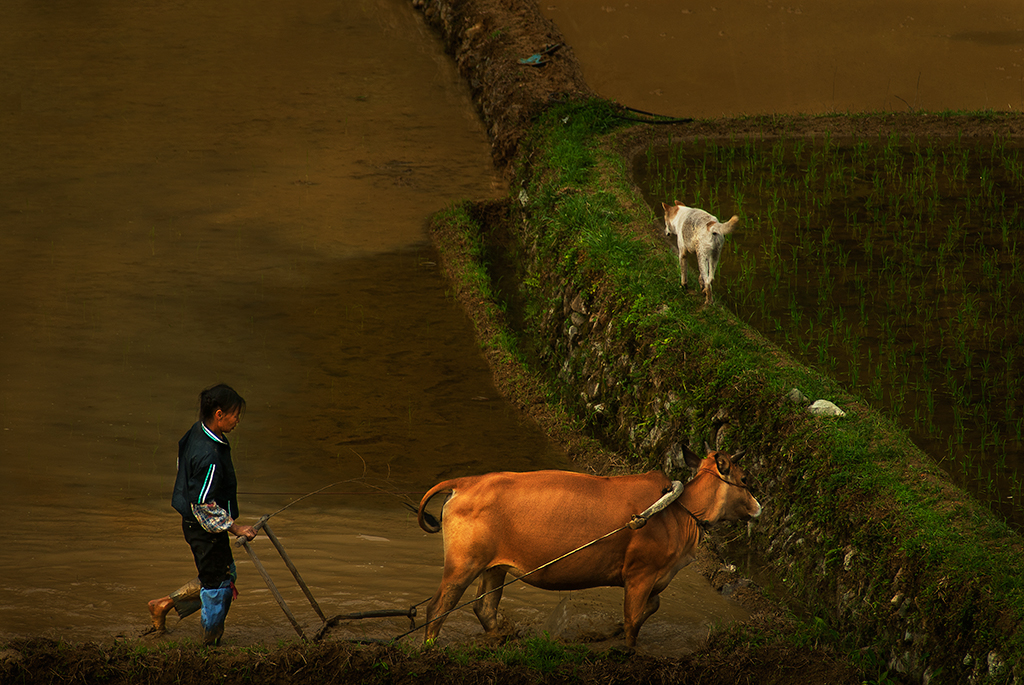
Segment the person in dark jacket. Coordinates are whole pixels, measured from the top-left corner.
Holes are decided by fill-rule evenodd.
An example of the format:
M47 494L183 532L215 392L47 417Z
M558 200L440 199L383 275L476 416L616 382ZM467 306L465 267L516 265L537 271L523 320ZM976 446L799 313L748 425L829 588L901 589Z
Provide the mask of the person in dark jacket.
M224 620L236 591L234 587L235 571L230 546L231 536L243 536L250 541L258 534L252 527L238 524L237 484L226 434L236 427L245 408L245 400L229 386L222 384L205 389L200 395L200 418L179 441L177 474L172 497L172 507L182 515L182 531L192 550L199 577L169 595L148 603L154 629L163 632L167 615L173 607L181 618L199 609L204 630L204 644L218 646L224 629Z

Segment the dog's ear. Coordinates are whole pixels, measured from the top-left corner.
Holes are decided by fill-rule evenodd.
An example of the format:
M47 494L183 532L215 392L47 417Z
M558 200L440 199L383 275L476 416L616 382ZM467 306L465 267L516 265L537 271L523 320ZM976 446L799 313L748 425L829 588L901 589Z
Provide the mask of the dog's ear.
M670 208L670 206L663 202L662 204L661 202L663 209L663 211L667 212Z
M687 206L684 203L677 200L676 199L675 204L678 206L683 207Z

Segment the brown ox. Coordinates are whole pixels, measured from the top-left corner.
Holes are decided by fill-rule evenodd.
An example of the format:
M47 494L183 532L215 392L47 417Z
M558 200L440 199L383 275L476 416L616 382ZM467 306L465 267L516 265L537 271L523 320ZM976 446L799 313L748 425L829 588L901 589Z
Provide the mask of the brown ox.
M680 569L693 561L700 536L699 523L757 518L762 508L746 487L746 475L728 453L710 450L704 459L685 449L686 463L696 471L678 499L636 530L626 528L533 574L525 575L558 557L624 526L672 488L663 472L614 477L599 477L565 471L503 472L453 479L438 484L423 496L418 510L419 524L426 532L444 531L444 569L441 583L427 610L426 641L438 636L446 614L452 610L475 578L481 579L474 611L488 634L496 630L501 587L508 572L541 589L572 590L602 586L624 587L624 628L627 645L633 647L642 624L659 608L659 596ZM451 491L439 523L424 511L428 501L441 491Z

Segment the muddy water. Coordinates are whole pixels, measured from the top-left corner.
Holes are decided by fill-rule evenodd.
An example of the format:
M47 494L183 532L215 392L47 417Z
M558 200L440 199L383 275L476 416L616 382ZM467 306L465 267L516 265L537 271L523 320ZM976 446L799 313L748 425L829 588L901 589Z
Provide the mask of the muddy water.
M0 511L6 525L0 552L0 640L24 634L82 640L137 636L146 626L145 601L170 592L195 574L169 500L177 440L195 418L195 397L202 387L221 380L232 384L248 399L248 411L232 438L244 520L279 509L300 494L343 480L328 493L303 500L274 519L274 528L328 614L408 606L432 594L440 574L441 540L421 532L391 492L419 494L442 477L495 470L568 466L564 456L498 397L462 312L448 299L425 233L426 218L451 199L494 197L505 189L492 167L486 137L449 59L409 4L398 0L280 3L110 2L45 4L14 0L0 8L0 252ZM502 606L510 621L560 634L609 628L619 619L618 591L559 594L510 587ZM693 574L683 574L644 631L647 648L672 654L706 633L708 624L743 615ZM271 642L295 635L251 566L239 553L241 598L231 611L228 643ZM308 631L318 623L264 538L254 544ZM338 627L337 634L387 638L406 627L401 619ZM444 634L449 639L480 632L472 613L452 619ZM194 616L173 627L170 639L200 636Z
M587 82L596 92L636 109L673 116L712 117L725 115L930 110L978 110L1021 111L1024 107L1024 18L1018 0L982 0L974 2L935 2L931 0L863 0L841 3L830 0L720 0L710 3L669 0L541 0L540 9L558 25L579 58Z

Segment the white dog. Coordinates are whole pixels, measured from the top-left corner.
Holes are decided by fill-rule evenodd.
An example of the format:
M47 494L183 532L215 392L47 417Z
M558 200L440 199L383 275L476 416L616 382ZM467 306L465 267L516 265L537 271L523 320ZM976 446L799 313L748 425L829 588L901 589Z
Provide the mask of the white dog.
M682 287L686 287L686 253L696 253L699 270L699 283L705 295L705 304L712 302L712 291L711 286L718 263L725 237L734 230L739 220L735 214L727 223L720 223L717 218L703 210L686 206L676 200L674 205L662 204L664 210L666 235L676 234L677 240Z

